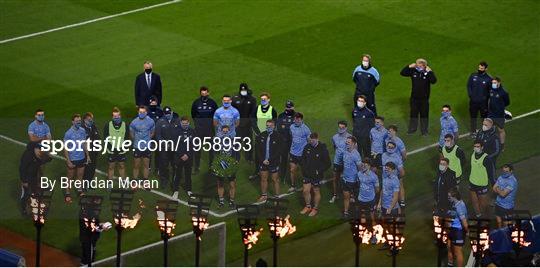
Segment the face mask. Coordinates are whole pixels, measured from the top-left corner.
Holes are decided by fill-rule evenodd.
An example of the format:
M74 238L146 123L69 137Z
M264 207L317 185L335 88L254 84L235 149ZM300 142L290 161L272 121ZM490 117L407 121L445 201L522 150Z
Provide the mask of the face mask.
M370 64L369 61L362 61L362 65L364 68L368 68Z
M81 122L79 121L77 122L75 122L74 125L75 128L78 129L81 127Z
M36 117L37 121L42 122L44 121L45 116L43 115L39 115L37 116Z
M424 68L422 67L416 67L416 70L420 72L423 72L424 70Z
M93 120L85 120L85 124L87 127L91 127L93 124Z
M360 167L360 171L365 172L368 170L367 165L363 163L361 163Z
M345 128L338 128L337 132L340 134L341 134L345 133L347 129Z
M496 83L492 83L492 89L497 89L498 88L498 84Z
M394 148L387 148L387 152L392 154L393 152L394 154L396 149Z
M269 101L267 100L261 100L261 105L265 106L268 105Z
M294 125L298 127L302 125L302 122L294 122Z
M157 108L157 104L152 104L148 106L150 107L149 108L152 110L156 110Z
M487 131L491 128L490 127L483 125L482 128L483 131Z
M359 101L358 100L357 105L359 108L364 108L365 106L365 102L361 102Z
M450 116L450 112L443 112L441 113L442 117L446 117L445 118L449 116Z
M231 105L231 103L229 102L223 102L223 107L225 108L229 108Z
M382 124L378 122L376 122L375 125L376 128L379 129L381 128Z
M121 122L121 118L120 117L118 118L113 118L112 120L114 124L120 124Z
M286 108L285 111L286 113L290 115L290 114L294 114L294 109L290 108Z
M166 120L170 121L172 118L172 114L165 114L164 116Z
M478 70L479 75L480 74L484 74L485 72L485 70L481 71L483 70Z
M206 102L208 100L208 96L201 96L201 99Z
M186 123L181 123L182 130L183 129L185 130L189 128L189 123L185 124Z
M240 92L241 96L247 96L247 91L245 90L241 90Z
M453 146L452 145L451 142L446 142L444 143L445 147L449 148Z
M138 115L139 119L144 119L146 117L146 113L139 113Z
M273 127L266 127L266 131L269 133L272 133L274 129Z
M510 177L511 173L509 172L503 171L502 175L500 175L504 178L506 178Z
M443 165L440 164L439 166L439 170L443 172L446 171L447 167Z
M311 139L313 140L310 140L310 144L313 146L317 146L318 142L319 141L315 139Z
M474 148L474 152L478 154L482 153L482 148Z
M145 73L148 74L150 74L152 71L151 67L150 69L145 69Z

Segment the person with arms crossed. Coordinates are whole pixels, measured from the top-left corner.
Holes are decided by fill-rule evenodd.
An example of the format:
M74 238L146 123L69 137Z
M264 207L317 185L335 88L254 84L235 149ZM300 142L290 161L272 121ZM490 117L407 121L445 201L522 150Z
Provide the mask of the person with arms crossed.
M495 214L498 228L503 227L503 220L508 220L510 215L512 215L515 205L515 201L518 187L518 183L516 178L513 173L513 164L504 164L502 168L502 173L497 180L495 184L492 188L497 195L495 203Z

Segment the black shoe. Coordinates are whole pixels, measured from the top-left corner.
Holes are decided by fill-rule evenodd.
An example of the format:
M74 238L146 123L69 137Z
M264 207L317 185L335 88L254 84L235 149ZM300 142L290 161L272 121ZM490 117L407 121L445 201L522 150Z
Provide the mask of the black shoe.
M221 208L225 205L224 200L225 199L219 199L218 203L218 207Z

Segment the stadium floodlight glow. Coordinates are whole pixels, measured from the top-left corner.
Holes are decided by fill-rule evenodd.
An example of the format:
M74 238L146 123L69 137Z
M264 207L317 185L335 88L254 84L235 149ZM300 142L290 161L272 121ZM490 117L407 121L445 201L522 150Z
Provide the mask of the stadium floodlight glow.
M255 205L238 205L237 208L238 221L240 229L242 241L244 245L244 267L248 267L249 263L248 258L249 254L248 252L258 240L258 236L259 236L263 229L257 230L257 217L259 213L259 206Z
M489 239L490 219L469 219L469 238L471 246L475 259L474 267L480 267L481 263L484 252L489 248Z
M392 266L396 268L397 262L397 255L402 248L405 240L404 233L403 234L405 223L405 215L403 214L393 216L391 215L385 215L383 218L383 224L385 232L385 238L386 242L389 246L389 248L392 258Z
M509 218L512 222L508 227L511 232L511 238L514 250L516 253L516 255L518 258L522 248L530 246L531 242L527 241L525 237L525 232L523 228L523 222L528 222L532 219L530 212L527 210L514 210L512 214L511 214Z
M295 232L296 230L296 226L293 226L290 221L290 215L285 215L287 210L288 200L284 199L277 197L279 198L268 198L264 205L265 210L267 217L267 222L269 229L270 234L273 241L273 266L276 267L277 265L277 260L278 240L282 238Z
M372 224L370 219L371 211L362 210L356 202L353 207L353 211L352 216L350 221L352 237L355 244L355 266L359 268L360 246L362 243L369 244L371 239L374 235L375 231L371 231ZM382 236L379 237L382 238Z
M442 267L442 261L445 248L446 250L446 246L448 239L448 231L449 227L448 225L451 221L445 217L447 215L439 215L433 217L433 228L436 240L437 250L437 267Z
M190 208L189 212L191 217L192 227L196 242L195 255L195 265L197 268L200 264L200 249L201 237L205 229L207 229L209 225L208 220L208 216L212 199L212 198L204 195L196 194L192 194L188 202Z
M175 222L177 209L178 205L177 201L168 199L166 200L158 200L155 208L156 212L158 227L160 231L163 241L164 251L164 262L163 266L168 266L168 239L174 235L173 231L176 225Z
M52 198L53 190L51 189L43 189L42 191L37 193L33 193L30 198L30 206L32 215L32 219L34 223L36 230L36 256L35 265L36 267L40 266L41 244L41 230L45 223L46 219L50 206Z
M124 229L133 228L137 225L138 222L141 217L140 213L135 214L131 220L128 216L131 210L131 207L134 194L132 190L124 189L112 189L110 195L111 210L115 224L115 228L117 235L116 260L116 266L119 267L121 266L121 244L122 232ZM142 205L142 201L140 201L140 205Z
M101 207L103 198L102 196L94 195L85 195L81 197L79 202L80 206L80 216L85 228L90 232L90 241L89 245L90 259L87 266L92 266L93 258L94 258L93 254L94 248L93 244L94 238L94 234L100 229L99 224L99 215L101 211Z

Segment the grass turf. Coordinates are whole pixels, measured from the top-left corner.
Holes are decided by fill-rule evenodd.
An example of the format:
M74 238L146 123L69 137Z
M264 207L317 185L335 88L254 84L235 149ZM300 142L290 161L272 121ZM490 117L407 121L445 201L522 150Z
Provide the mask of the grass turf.
M467 100L464 87L469 73L475 70L477 62L486 59L490 64L489 73L502 76L513 101L509 109L516 115L539 108L539 85L536 78L538 74L540 30L537 15L540 5L537 1L502 1L494 5L487 1L467 2L382 1L376 2L336 1L236 1L187 1L80 27L0 45L0 55L4 60L1 66L0 133L21 140L26 140L26 127L36 107L45 108L55 138L62 137L73 112L93 111L100 128L108 117L112 106L120 106L128 118L134 114L132 91L133 80L144 60L151 59L164 82L164 103L173 107L178 113L186 113L201 84L209 85L214 97L235 92L239 83L246 80L257 93L266 90L272 93L272 103L281 111L285 99L292 98L312 129L319 132L324 142L329 142L336 121L349 117L354 87L351 81L351 71L359 62L361 53L370 52L383 80L377 90L378 112L387 118L387 123L397 123L402 129L406 126L410 80L399 76L399 70L419 56L426 57L440 80L432 90L430 138L403 137L410 150L433 142L437 139L439 107L445 103L452 104L463 133L467 126ZM2 39L43 30L157 3L130 1L60 1L45 5L39 2L1 1L0 7ZM13 200L17 194L17 162L22 148L2 141L2 149L11 153L2 155L2 171L12 187L2 187L2 224L31 237L30 224L17 217ZM59 228L52 222L44 233L46 242L74 254L78 253L76 227ZM150 210L137 229L126 232L125 250L159 239ZM300 229L296 238L336 225L338 209L328 206L318 220L295 219ZM433 170L423 168L435 155L427 151L415 156L406 166L409 176L417 178L431 178ZM508 133L520 139L513 146L509 141L505 155L514 153L519 158L534 154L537 147L521 138L527 131L526 126L520 131ZM239 175L239 202L250 202L258 196L257 184L247 183L245 178L252 170L245 164ZM232 228L228 237L228 260L236 259L241 255L234 216L226 220ZM407 180L408 196L420 196L430 201L429 183L423 180ZM113 254L114 236L108 233L100 241L98 259ZM206 175L194 178L195 189L213 193L214 184ZM56 200L58 216L74 215L77 207L65 208ZM55 160L47 169L58 176L63 174L64 165ZM156 197L143 192L142 197L147 204L152 204ZM291 210L294 214L301 206L294 198ZM179 225L179 232L190 230L184 225ZM257 250L270 246L264 240Z

